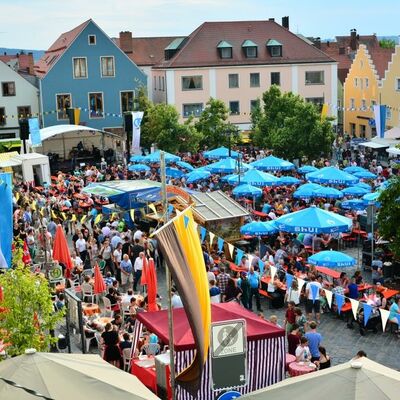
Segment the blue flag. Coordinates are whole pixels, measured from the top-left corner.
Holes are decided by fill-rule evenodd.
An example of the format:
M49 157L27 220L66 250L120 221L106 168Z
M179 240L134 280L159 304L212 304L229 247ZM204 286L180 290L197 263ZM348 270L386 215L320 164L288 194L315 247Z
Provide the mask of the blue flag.
M1 241L0 243L2 252L7 265L10 268L12 264L12 252L13 230L13 216L12 193L12 173L0 173L0 202L1 206L0 219L0 235Z
M218 238L218 251L221 252L222 252L224 244L224 240L222 238Z
M286 273L286 282L287 290L289 290L291 288L293 281L294 278L293 275Z
M345 299L344 301L344 296L340 294L335 294L335 297L337 306L337 310L340 315L341 311L341 310L343 306Z
M169 219L171 213L173 212L174 208L172 205L169 205L167 211L167 218Z
M313 302L315 302L317 295L319 291L319 287L316 285L312 283L310 283L310 285L312 297Z
M260 275L263 275L264 273L264 262L260 259L259 259L258 263L260 271Z
M189 216L188 218L185 214L184 219L184 224L185 230L188 226L189 222Z
M366 326L372 312L372 306L366 303L361 303L363 307L364 311L364 326Z
M207 229L201 226L200 228L201 242L204 242L206 235L207 231L205 230Z
M236 259L235 261L236 265L239 265L242 258L244 254L244 251L240 249L237 249Z
M39 123L39 119L37 118L29 118L28 122L29 126L30 138L32 146L33 147L37 146L41 146L42 144L40 132Z

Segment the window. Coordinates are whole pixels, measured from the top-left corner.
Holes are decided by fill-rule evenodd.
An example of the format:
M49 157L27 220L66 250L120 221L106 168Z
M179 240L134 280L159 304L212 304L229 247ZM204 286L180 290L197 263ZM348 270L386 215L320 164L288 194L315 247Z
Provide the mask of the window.
M271 46L270 49L270 53L272 57L281 57L282 55L282 46Z
M366 136L366 125L359 125L359 135L361 138L365 138Z
M365 78L365 88L369 88L369 79L367 78Z
M228 78L229 82L229 88L238 88L239 86L239 75L237 74L229 74Z
M132 91L124 91L120 93L121 99L121 111L122 113L135 110L134 109L134 92Z
M320 113L322 110L322 109L324 102L324 97L312 97L308 98L305 98L306 101L315 105L319 111Z
M250 103L250 112L252 113L260 107L260 100L258 99L254 100L251 100Z
M103 94L101 93L89 93L89 117L92 118L102 118L104 117L103 112L104 112L103 99Z
M161 81L161 76L158 77L159 88L160 92L162 90Z
M6 116L5 109L4 107L0 107L0 126L2 126L6 125Z
M350 100L350 109L353 110L355 109L355 100L356 99L352 98Z
M363 90L363 80L364 79L360 78L360 89Z
M201 115L203 108L203 104L201 103L193 103L191 104L183 104L183 117L186 118L192 115L196 117L198 117Z
M29 106L19 106L18 108L17 106L17 111L18 117L19 119L24 118L30 118L31 116L31 107Z
M400 91L400 78L396 78L395 81L395 89L396 91Z
M165 91L165 77L162 77L162 91Z
M15 96L16 94L15 82L2 82L2 95L6 97L7 96Z
M391 119L392 117L392 112L391 107L390 109L387 105L386 108L386 115L387 119Z
M320 84L324 84L324 71L306 71L305 74L305 81L306 85L307 85L316 84L314 85Z
M367 109L366 105L366 101L367 100L363 99L361 101L361 108L362 110L366 110Z
M73 75L74 79L82 79L87 78L87 62L86 58L81 57L83 58L73 58Z
M258 73L250 73L250 87L260 87L260 74Z
M102 77L114 77L115 75L115 69L114 58L113 56L107 57L101 57L101 73Z
M94 35L88 35L88 44L91 45L96 45L96 36Z
M358 87L358 78L354 78L354 87Z
M72 103L70 94L58 94L57 93L56 98L57 119L58 120L63 120L68 119L68 116L66 110L71 107Z
M246 58L257 58L257 47L253 46L249 47L246 47L245 50L245 54Z
M153 81L154 81L153 84L153 89L156 90L157 90L157 78L155 75Z
M232 57L232 48L228 47L227 48L223 48L219 49L220 53L220 57L223 59L231 59Z
M182 90L202 90L203 88L202 75L197 75L199 76L183 76L182 79Z
M374 110L374 106L377 104L375 100L371 100L371 110L373 111Z
M280 86L280 72L271 72L270 76L271 78L271 85L276 85Z
M239 101L231 101L229 102L229 106L230 114L232 115L236 115L240 114L240 110Z
M356 132L356 124L352 123L348 124L350 125L350 134L351 136L355 136Z

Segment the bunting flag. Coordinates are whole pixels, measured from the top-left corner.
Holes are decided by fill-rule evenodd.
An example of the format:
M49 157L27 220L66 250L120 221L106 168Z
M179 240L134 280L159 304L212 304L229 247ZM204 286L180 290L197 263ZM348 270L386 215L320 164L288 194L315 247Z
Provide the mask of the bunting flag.
M206 230L202 225L200 228L201 243L202 242L204 242L206 235L207 231Z
M247 254L248 259L249 263L249 265L253 265L252 264L254 257L253 255L249 254Z
M378 310L380 311L381 318L382 324L382 329L384 333L385 331L387 322L389 317L390 311L383 309Z
M210 232L209 233L209 240L210 238L209 243L209 245L212 246L215 236L214 233Z
M306 282L304 282L306 281L300 278L297 278L298 285L298 289L300 293L302 289Z
M293 275L286 273L286 284L288 291L292 286L292 285L294 277Z
M332 305L332 299L333 295L331 291L326 289L324 289L326 300L327 298L327 302L330 309Z
M174 210L174 207L171 205L169 205L167 211L167 219L169 220L171 214Z
M264 273L264 268L265 270L264 265L265 265L263 261L260 258L258 262L260 273L262 276Z
M176 378L177 382L195 397L200 385L203 368L208 358L208 352L210 339L211 313L208 281L205 268L200 268L203 261L202 249L198 234L194 227L192 211L189 207L154 233L155 237L158 241L160 248L170 270L171 275L180 295L191 328L195 343L196 351L192 364L181 372ZM189 219L185 224L185 217Z
M194 221L193 220L193 224L196 231L198 230L198 223Z
M53 220L56 220L58 218L54 211L52 209L51 212L51 216Z
M82 216L82 217L80 221L81 224L84 224L87 218L87 215L86 215Z
M232 244L228 243L228 248L231 259L233 259L233 255L234 251L235 248Z
M39 212L40 212L41 216L44 217L44 213L45 209L46 208L42 207Z
M135 209L131 209L130 212L130 216L133 222L135 221Z
M94 221L94 225L98 224L102 219L102 214L98 214L95 219Z
M359 301L358 301L354 299L350 299L353 315L354 319L357 320L357 313L359 305Z
M218 251L221 252L223 251L224 241L223 239L219 237L217 241L218 245Z
M244 251L240 249L236 249L237 251L235 261L236 265L239 265L243 256L244 256Z
M61 215L64 221L68 220L67 219L67 215L63 212L61 212Z
M315 302L317 298L317 296L319 292L319 287L311 282L310 285L311 293L313 302Z
M327 103L323 104L321 112L321 120L323 120L328 114L329 107Z
M36 203L37 205L36 201L32 201L31 205L30 206L33 211L36 211L37 207L36 209Z
M277 268L276 267L271 265L270 268L271 281L273 281L277 271Z
M366 303L361 303L364 310L364 326L366 326L370 317L370 316L372 312L372 306Z
M15 195L16 202L18 202L20 198L20 196L19 192L16 192Z
M341 310L344 304L345 300L344 301L344 296L340 294L336 294L335 292L335 296L337 307L337 311L340 315L341 314Z
M75 214L73 214L71 218L71 222L76 222L77 220L77 218Z
M149 204L148 206L153 212L157 217L158 214L156 208L154 205L155 204Z

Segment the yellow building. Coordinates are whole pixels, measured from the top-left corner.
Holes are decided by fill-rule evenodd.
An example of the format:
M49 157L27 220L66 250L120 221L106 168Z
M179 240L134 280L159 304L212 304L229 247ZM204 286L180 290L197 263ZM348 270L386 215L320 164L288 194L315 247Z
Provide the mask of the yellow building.
M394 49L383 49L378 46L374 46L367 49L365 45L360 44L344 84L344 132L353 136L369 138L376 135L372 131L373 129L369 122L374 118L373 106L380 103L379 92L379 86L391 57Z
M400 127L400 45L397 45L388 66L380 87L379 91L382 104L387 106L387 113L386 128L390 129L394 127Z

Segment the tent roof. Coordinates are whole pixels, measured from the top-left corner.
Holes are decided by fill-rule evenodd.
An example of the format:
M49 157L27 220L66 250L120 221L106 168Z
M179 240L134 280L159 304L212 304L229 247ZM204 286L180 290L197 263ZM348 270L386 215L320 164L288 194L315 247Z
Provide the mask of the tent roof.
M389 130L385 132L384 133L384 138L387 139L400 139L400 127L394 127Z
M71 133L73 132L82 133L87 132L95 134L100 133L105 134L111 136L118 136L112 133L81 125L76 125L64 124L62 125L56 125L41 129L40 128L40 132L41 140L44 141L58 135Z
M80 354L50 353L35 353L22 355L14 358L8 359L0 363L0 377L10 380L26 388L36 391L45 396L56 399L87 399L92 398L97 400L110 399L154 400L159 399L134 376L112 366L103 360L98 355ZM0 398L18 400L27 399L25 391L21 389L10 392L10 388L0 385ZM12 392L12 397L8 396Z
M400 155L400 148L394 147L389 147L389 148L385 150L390 154L395 155Z
M16 152L13 152L5 154L14 154L6 160L1 160L0 158L0 168L14 167L17 166L22 165L23 161L28 160L33 160L38 161L38 163L42 162L40 163L48 162L48 156L36 153L19 154Z
M212 322L224 321L238 319L246 319L247 340L252 341L270 338L280 337L285 335L284 330L268 322L261 319L255 314L246 310L238 304L229 302L221 304L211 304L211 310ZM174 346L176 351L181 351L195 348L194 341L187 317L183 308L173 309L174 331ZM142 313L137 314L137 319L141 321L149 330L157 335L164 343L168 343L169 339L168 330L168 321L167 310L161 310L161 311Z
M356 363L350 362L309 374L285 380L269 387L248 394L241 397L241 399L262 400L266 399L271 400L296 398L296 400L307 400L311 398L320 398L323 389L323 394L324 400L336 400L387 399L397 399L400 388L400 372L398 372L366 358L360 358ZM359 369L352 367L358 365Z

